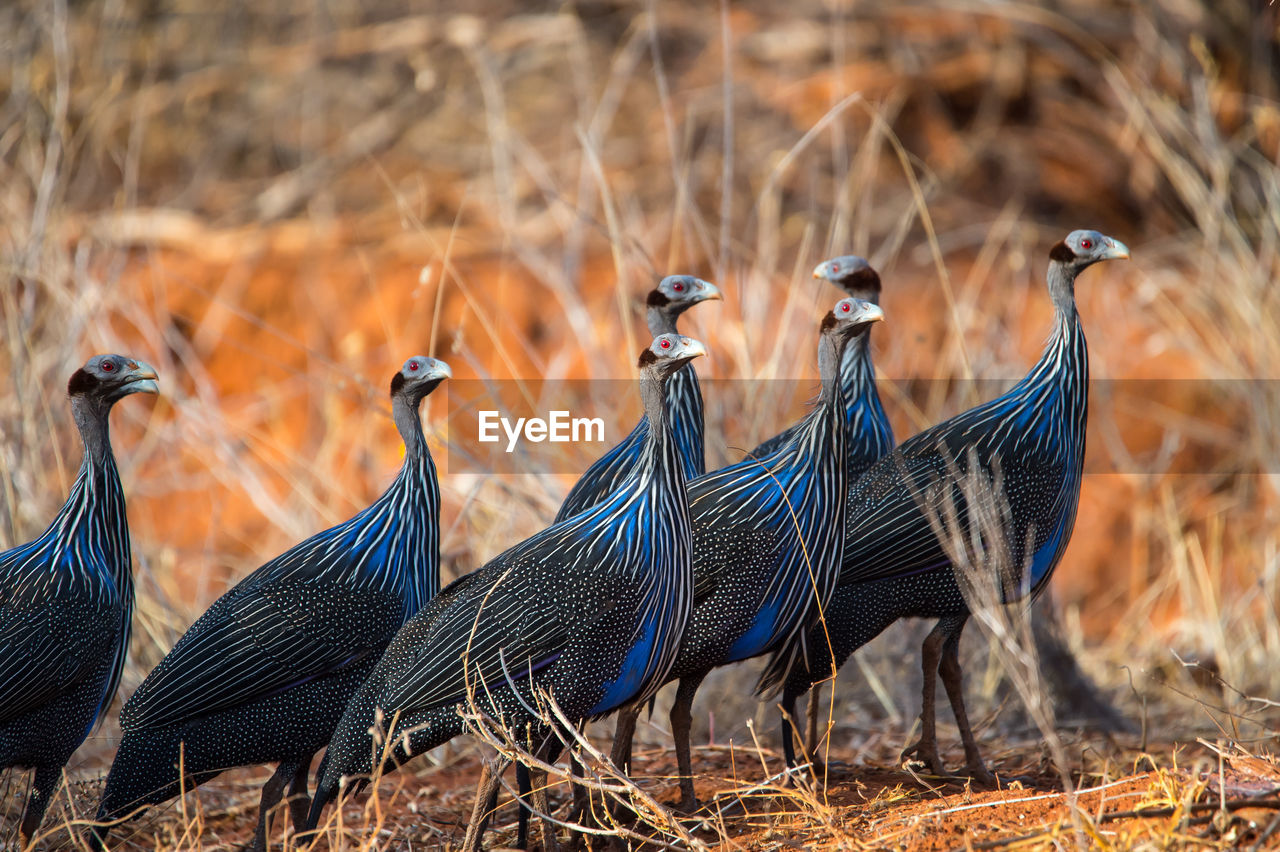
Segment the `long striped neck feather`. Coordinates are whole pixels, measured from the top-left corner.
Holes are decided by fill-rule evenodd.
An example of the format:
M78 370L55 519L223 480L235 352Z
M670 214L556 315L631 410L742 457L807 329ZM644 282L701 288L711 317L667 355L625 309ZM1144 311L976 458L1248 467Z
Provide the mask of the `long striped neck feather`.
M108 417L112 404L85 394L71 397L72 412L84 445L84 459L66 502L46 534L55 536L68 547L80 547L89 543L106 557L110 564L90 566L97 571L105 570L118 589L127 589L131 583L130 567L131 556L123 492L110 443Z
M408 547L403 568L408 576L399 576L399 581L405 583L408 594L406 616L411 615L439 590L439 489L436 470L421 424L420 407L424 396L397 393L392 396L393 419L405 445L405 458L401 471L396 480L375 506L381 504L390 511L404 513L395 523L402 535L400 547ZM419 553L419 545L426 549ZM419 533L425 533L425 542Z
M845 349L839 367L839 376L842 394L846 405L851 406L862 404L870 396L876 396L875 373L870 350L870 331L857 336Z
M1073 397L1079 403L1082 413L1088 382L1088 360L1086 343L1075 300L1074 285L1078 270L1060 261L1051 261L1047 275L1049 295L1055 311L1054 328L1040 359L1021 384L1026 385L1052 381L1068 381L1073 385L1069 389Z

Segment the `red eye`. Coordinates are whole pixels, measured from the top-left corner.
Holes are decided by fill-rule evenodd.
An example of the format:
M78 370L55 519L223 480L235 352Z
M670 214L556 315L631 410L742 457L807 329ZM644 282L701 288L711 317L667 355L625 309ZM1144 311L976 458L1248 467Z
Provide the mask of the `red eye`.
M839 273L841 268L840 264L836 263L831 265L831 271L834 273Z
M103 372L112 372L115 370L115 366L113 362L109 361L105 361L101 363L101 368Z
M1087 250L1093 248L1093 242L1090 238L1085 238L1080 241L1081 247Z
M420 366L418 362L414 361L408 364L408 369L411 371L415 371L419 370Z
M848 313L851 309L851 305L847 303L842 303L841 308L842 312Z
M670 348L672 344L671 344L670 340L666 339L662 339L660 342L660 347L665 350Z
M684 283L677 281L672 284L673 290L677 292L682 292L685 288Z

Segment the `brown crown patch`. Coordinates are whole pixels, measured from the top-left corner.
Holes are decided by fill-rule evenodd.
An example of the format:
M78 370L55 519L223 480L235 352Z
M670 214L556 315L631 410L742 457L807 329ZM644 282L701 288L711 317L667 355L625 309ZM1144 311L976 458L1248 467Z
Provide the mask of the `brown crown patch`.
M99 385L99 380L84 369L80 368L71 377L68 383L68 394L74 396L90 393L97 389Z
M407 381L402 372L398 372L391 378L390 389L390 393L394 396L402 390Z
M658 361L658 357L651 349L647 348L640 354L638 361L638 366L643 369L647 366L651 365Z
M881 279L877 272L868 266L859 269L847 278L844 283L850 289L877 293L881 292Z
M1076 253L1062 240L1052 248L1049 254L1050 260L1065 263L1070 263L1076 259Z
M671 301L667 296L658 289L654 289L649 292L646 299L647 306L652 307L663 307L668 305Z

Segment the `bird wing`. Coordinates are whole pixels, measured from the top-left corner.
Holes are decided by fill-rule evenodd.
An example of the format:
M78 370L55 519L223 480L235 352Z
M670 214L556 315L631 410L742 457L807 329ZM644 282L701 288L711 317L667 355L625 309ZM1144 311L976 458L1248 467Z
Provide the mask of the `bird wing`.
M519 557L489 565L441 593L453 595L439 607L428 607L408 624L386 655L398 661L398 673L391 678L380 701L385 708L405 711L428 709L464 701L471 691L481 701L486 690L504 686L507 680L518 681L555 662L571 641L570 623L548 589L545 573ZM574 633L614 608L607 589L588 593L574 604L594 613L595 618L572 618Z
M0 723L7 722L47 703L80 683L102 664L102 632L93 628L93 621L102 621L100 627L109 631L115 628L110 619L95 606L31 606L28 600L9 598L0 600Z
M753 496L768 494L776 499L782 493L776 490L776 460L771 457L749 458L699 477L689 484L688 493L693 540L694 588L693 606L697 607L716 594L722 583L733 575L736 565L731 561L715 558L725 547L720 539L727 535L732 536L736 552L753 554L762 560L769 558L779 547L775 531L764 520L769 512L753 513L750 508Z
M975 437L961 434L946 436L920 434L875 464L855 482L850 492L840 586L920 573L950 565L950 558L937 535L931 517L957 529L968 540L971 513L959 486L939 487L954 472L953 463L965 468L964 446ZM1056 508L1062 501L1062 483L1066 481L1063 458L1048 454L1020 454L1018 458L1003 459L998 466L1006 486L1015 482L1057 482L1056 490L1045 503ZM983 456L982 465L988 476L993 469L989 454ZM1010 542L1017 554L1022 552L1021 542ZM954 514L949 516L948 500L954 501ZM1048 530L1037 530L1038 537Z
M404 604L398 596L381 590L308 580L294 580L260 585L242 585L224 595L202 615L144 681L123 709L120 722L126 731L159 727L208 715L283 692L312 679L332 673L384 648L402 621Z

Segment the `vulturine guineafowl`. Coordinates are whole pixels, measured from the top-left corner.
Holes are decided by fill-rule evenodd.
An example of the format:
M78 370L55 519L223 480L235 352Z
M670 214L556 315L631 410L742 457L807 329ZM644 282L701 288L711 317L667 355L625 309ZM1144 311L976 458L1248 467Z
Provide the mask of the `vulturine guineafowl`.
M694 606L669 678L680 682L670 716L681 778L683 810L696 808L690 761L689 735L692 700L701 681L713 668L772 652L778 652L760 680L759 691L775 689L783 683L807 633L830 597L840 571L847 475L845 402L841 390L841 359L854 336L864 336L872 324L884 318L880 308L868 302L846 297L823 318L818 350L823 389L818 403L789 434L782 446L761 458L750 458L692 481L689 492L694 551ZM634 704L620 712L613 757L619 767L629 765L631 741L640 707Z
M554 520L558 522L581 512L610 495L634 469L642 454L649 427L648 419L643 417L625 439L611 448L580 477L564 500ZM671 427L681 461L681 468L686 481L705 472L703 431L704 427L703 404L699 382L692 366L686 366L670 377L666 384L666 395ZM646 299L647 323L652 336L678 333L676 327L678 317L692 306L704 301L722 299L721 291L713 284L688 275L672 275L663 278Z
M156 370L141 361L117 355L97 355L71 376L68 387L72 412L84 445L84 460L64 506L40 538L0 554L0 769L33 768L34 777L19 829L28 842L40 824L66 764L112 700L118 686L128 647L134 601L130 543L124 497L110 442L108 415L115 402L132 393L158 393Z
M373 754L385 753L387 771L463 732L459 707L473 695L483 708L539 751L559 745L544 719L531 711L539 702L536 690L547 690L571 721L600 717L630 702L644 702L662 685L674 660L693 598L688 507L680 453L671 425L664 384L694 357L706 353L701 343L675 334L659 335L640 356L640 388L648 427L639 462L618 488L602 501L512 547L478 570L455 581L399 632L364 685L350 701L326 753L308 822L314 828L325 805L347 786L363 787L375 770ZM376 738L379 727L395 724Z
M874 462L892 450L894 443L892 430L875 386L875 369L872 361L870 345L871 334L859 334L847 349L840 364L840 384L849 428L847 435L848 471L851 483ZM829 282L852 297L878 305L881 291L881 278L865 259L855 255L844 255L827 260L815 267L812 277ZM796 423L756 447L752 452L753 456L760 458L779 449L802 424Z
M938 519L953 504L960 536L970 536L961 478L976 476L1002 483L1009 521L1002 533L1012 567L1030 575L1006 583L1006 602L1014 601L1024 586L1032 597L1043 589L1065 549L1073 529L1081 486L1087 414L1088 362L1086 343L1075 302L1074 283L1079 272L1099 261L1129 257L1125 245L1095 231L1074 231L1051 249L1047 278L1055 315L1053 332L1039 361L1008 393L911 437L854 482L849 493L845 549L839 584L826 616L826 637L811 630L806 664L794 666L783 691L782 706L787 713L813 682L829 677L851 653L901 617L924 617L940 619L923 644L922 735L907 751L936 774L944 774L935 732L935 683L940 674L959 726L969 775L988 782L993 779L983 763L965 711L958 651L961 633L970 613L946 548L934 530ZM784 717L781 731L788 763L795 762L789 724Z
M841 390L846 404L848 475L850 485L875 462L891 451L895 445L892 429L877 390L870 344L871 333L857 336L847 349L840 366ZM813 269L813 277L833 284L852 296L878 305L882 287L879 273L863 258L856 255L843 255L822 262ZM753 456L760 457L778 448L800 424L794 424L788 429L764 442L752 451ZM821 688L819 680L810 698L809 741L816 740L818 697Z
M390 388L393 418L406 447L401 473L381 497L350 520L307 539L253 572L209 607L137 689L120 714L124 738L108 776L97 819L108 822L135 813L144 806L162 802L233 767L265 763L280 764L263 789L253 848L264 850L270 813L288 786L294 827L301 828L307 811L307 775L313 755L326 745L345 705L402 624L439 589L439 495L436 471L420 422L420 402L452 373L446 363L431 358L414 356L393 376ZM99 842L104 844L109 827L97 828Z

